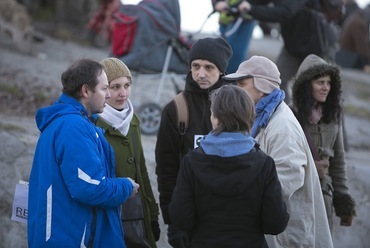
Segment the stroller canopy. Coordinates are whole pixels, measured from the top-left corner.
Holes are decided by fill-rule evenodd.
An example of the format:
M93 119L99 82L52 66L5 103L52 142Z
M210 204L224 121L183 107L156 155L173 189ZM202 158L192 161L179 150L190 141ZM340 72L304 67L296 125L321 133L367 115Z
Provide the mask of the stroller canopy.
M141 72L161 72L165 59L168 46L172 46L174 49L171 56L168 70L176 73L185 74L189 72L189 68L187 64L187 54L189 47L182 40L180 36L181 18L178 0L143 0L137 5L122 5L118 11L125 15L137 18L137 23L136 32L130 52L120 58L130 69Z

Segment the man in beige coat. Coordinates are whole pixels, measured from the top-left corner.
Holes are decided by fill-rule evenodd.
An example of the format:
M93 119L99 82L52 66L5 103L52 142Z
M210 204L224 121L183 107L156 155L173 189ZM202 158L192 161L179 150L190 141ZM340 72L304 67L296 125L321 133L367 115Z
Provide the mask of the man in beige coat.
M241 64L236 72L225 76L224 80L236 81L239 86L248 92L256 103L256 119L250 134L260 143L260 148L275 160L278 175L282 186L283 196L288 208L290 219L286 230L281 234L274 236L267 235L266 239L269 247L292 247L329 248L334 246L330 233L318 176L308 143L301 127L291 110L284 101L285 93L280 88L281 83L279 70L273 62L263 56L254 56Z

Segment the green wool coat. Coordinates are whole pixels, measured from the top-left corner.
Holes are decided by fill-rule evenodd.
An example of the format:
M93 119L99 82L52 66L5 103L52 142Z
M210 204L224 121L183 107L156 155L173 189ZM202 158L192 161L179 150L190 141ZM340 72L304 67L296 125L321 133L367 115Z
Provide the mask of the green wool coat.
M157 247L151 229L151 221L158 221L159 209L154 197L145 161L141 138L140 123L135 113L130 124L129 133L125 136L122 134L107 123L100 117L97 120L96 125L103 128L105 131L105 137L113 148L115 153L116 169L116 177L129 177L135 180L140 186L139 193L142 199L144 211L146 233L148 233L148 240L150 241L151 247Z

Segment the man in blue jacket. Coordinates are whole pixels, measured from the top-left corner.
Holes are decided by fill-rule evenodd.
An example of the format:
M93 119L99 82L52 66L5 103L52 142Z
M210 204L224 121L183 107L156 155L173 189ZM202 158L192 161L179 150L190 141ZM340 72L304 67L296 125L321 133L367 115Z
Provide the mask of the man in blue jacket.
M36 123L41 133L37 145L30 177L29 198L28 233L28 247L125 247L121 222L119 206L131 196L137 193L139 185L129 178L115 178L114 158L112 150L100 129L94 126L89 117L94 114L102 112L106 101L110 97L106 73L98 62L87 59L81 59L73 63L62 75L63 92L58 100L51 106L39 109L36 114Z

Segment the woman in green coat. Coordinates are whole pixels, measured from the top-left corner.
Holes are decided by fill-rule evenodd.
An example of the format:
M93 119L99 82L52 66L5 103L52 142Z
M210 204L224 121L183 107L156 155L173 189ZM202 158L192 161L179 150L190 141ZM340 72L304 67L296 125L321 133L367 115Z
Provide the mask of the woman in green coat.
M109 85L109 89L111 96L108 100L103 112L99 116L97 120L96 125L105 129L105 137L113 148L115 153L116 167L116 177L129 177L135 180L140 186L139 193L143 207L143 211L145 231L143 238L138 237L139 241L147 240L148 245L141 245L130 239L131 234L135 229L131 227L132 222L125 220L128 214L124 204L122 208L122 216L125 235L125 242L127 247L156 247L156 241L159 241L160 231L158 220L159 210L158 205L154 197L147 170L141 140L140 124L138 119L134 112L133 106L129 98L131 89L132 77L131 72L121 60L114 58L106 58L100 62L103 66L108 78Z

